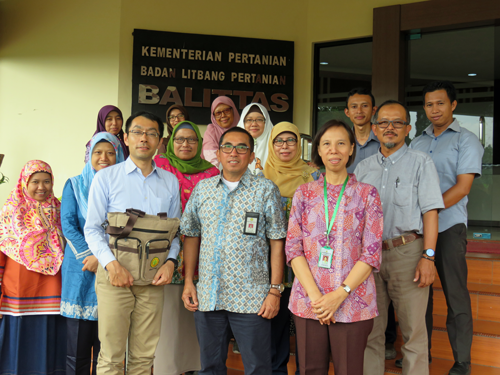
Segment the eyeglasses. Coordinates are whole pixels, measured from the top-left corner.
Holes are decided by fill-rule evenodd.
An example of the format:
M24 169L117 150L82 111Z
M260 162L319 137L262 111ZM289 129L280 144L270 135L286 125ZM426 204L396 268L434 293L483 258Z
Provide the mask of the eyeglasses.
M286 140L279 138L278 138L273 141L273 142L275 146L282 147L285 142L288 146L293 146L297 144L297 139L293 138L287 138Z
M263 118L260 118L256 119L245 119L244 122L246 125L250 125L254 123L254 122L260 125L263 125L265 123L265 119Z
M183 144L186 140L188 144L194 144L198 142L198 139L196 138L189 138L179 137L175 137L174 140L174 142L178 144Z
M177 115L174 115L168 116L168 120L175 120L173 119L181 120L185 118L185 115L181 113Z
M230 144L225 144L220 146L220 150L224 153L228 154L232 153L233 149L236 149L236 152L239 154L246 154L250 148L248 146L244 145L240 145L234 146Z
M383 129L387 128L390 124L396 129L400 129L404 127L402 126L408 125L410 124L401 120L395 120L391 121L385 120L381 120L383 121L376 122L376 125L380 127L379 128Z
M229 116L232 112L233 109L230 107L221 111L214 112L214 114L215 118L219 118L222 117L223 114L227 116Z
M153 139L158 138L159 134L155 131L146 131L133 130L129 131L129 133L138 138L142 137L145 133L147 137Z

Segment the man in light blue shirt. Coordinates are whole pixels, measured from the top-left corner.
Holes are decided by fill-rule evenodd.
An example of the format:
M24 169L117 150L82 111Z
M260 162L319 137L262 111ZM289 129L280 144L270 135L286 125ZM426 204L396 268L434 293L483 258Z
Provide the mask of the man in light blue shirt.
M372 127L371 120L377 108L375 105L375 98L369 89L363 88L356 88L349 91L346 101L345 113L352 122L355 135L356 147L356 157L352 165L347 168L348 173L353 173L358 163L368 157L377 153L380 146L380 142L371 129Z
M140 112L131 116L126 123L125 143L129 146L130 156L125 162L102 170L96 174L90 189L87 219L84 231L86 240L92 252L100 262L96 280L96 292L98 301L100 352L97 367L97 374L123 374L123 363L128 337L129 347L128 374L150 374L156 348L159 339L164 293L162 286L171 282L174 269L177 265L177 257L180 247L178 238L174 239L166 262L156 273L152 285L140 286L134 285L134 280L130 272L117 261L108 245L108 239L101 224L105 222L108 212L124 212L129 208L138 209L152 215L165 211L170 218L181 217L178 181L173 174L156 167L152 159L160 144L164 129L163 121L149 112Z
M448 374L453 375L470 374L471 349L473 333L471 303L467 287L466 236L468 195L475 177L481 176L482 158L484 150L477 137L472 133L459 125L457 120L453 118L453 112L457 105L455 88L450 81L438 81L428 84L423 91L424 107L427 117L433 123L411 142L411 148L425 152L434 160L438 174L445 207L439 214L439 232L436 249L436 266L442 285L448 307L447 329L455 361L454 365ZM427 315L427 325L430 349L432 326L432 293L430 293Z

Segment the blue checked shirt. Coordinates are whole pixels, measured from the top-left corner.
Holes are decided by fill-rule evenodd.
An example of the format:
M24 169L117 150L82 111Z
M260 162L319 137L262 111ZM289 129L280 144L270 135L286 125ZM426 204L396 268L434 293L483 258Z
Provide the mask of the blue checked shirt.
M267 239L281 239L286 237L286 228L279 189L273 182L260 176L254 176L247 170L239 182L238 186L231 193L222 180L222 174L199 182L192 193L181 219L181 234L191 237L201 237L201 243L199 259L199 280L197 286L197 292L200 311L224 310L240 313L258 313L270 287L270 249ZM243 234L246 212L255 212L260 214L257 235Z

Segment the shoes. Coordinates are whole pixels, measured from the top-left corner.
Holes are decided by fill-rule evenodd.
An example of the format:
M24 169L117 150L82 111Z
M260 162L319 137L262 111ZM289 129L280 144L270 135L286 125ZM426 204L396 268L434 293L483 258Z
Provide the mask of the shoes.
M387 360L391 360L396 358L397 354L396 349L395 351L394 344L392 343L386 343L385 355L385 359Z
M470 362L455 362L453 366L450 370L448 374L451 375L467 375L471 374L471 367Z
M402 358L395 360L395 366L399 368L402 368L403 366L403 358ZM428 360L429 358L429 364L432 364L432 356L429 354ZM455 373L451 373L451 371L449 375L455 375ZM457 373L457 375L460 374L462 373Z
M240 354L239 348L237 343L236 340L233 343L233 353L238 354Z

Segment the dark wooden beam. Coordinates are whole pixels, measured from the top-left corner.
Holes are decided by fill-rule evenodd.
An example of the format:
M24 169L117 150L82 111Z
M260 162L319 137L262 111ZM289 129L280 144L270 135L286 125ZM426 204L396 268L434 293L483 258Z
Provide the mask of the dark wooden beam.
M404 95L405 48L403 36L400 30L400 25L401 5L385 7L377 8L374 9L372 68L372 91L378 104L390 99L404 101Z

